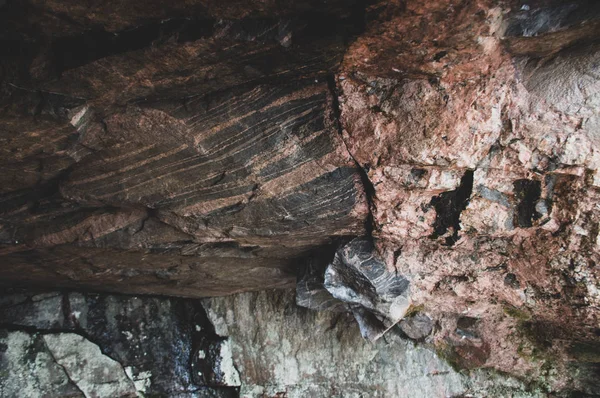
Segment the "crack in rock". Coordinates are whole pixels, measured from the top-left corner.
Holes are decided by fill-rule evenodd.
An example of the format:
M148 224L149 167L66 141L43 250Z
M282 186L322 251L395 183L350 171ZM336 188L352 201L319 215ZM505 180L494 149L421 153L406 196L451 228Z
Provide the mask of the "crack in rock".
M63 367L68 376L83 393L88 397L104 396L123 397L133 397L138 396L133 382L127 375L120 364L102 353L98 346L77 334L64 333L44 335L43 339L56 362Z

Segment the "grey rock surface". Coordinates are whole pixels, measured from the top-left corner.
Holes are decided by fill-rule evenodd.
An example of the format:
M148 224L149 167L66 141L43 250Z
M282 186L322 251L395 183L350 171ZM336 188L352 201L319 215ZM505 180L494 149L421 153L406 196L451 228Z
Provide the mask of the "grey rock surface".
M83 397L84 395L70 379L63 368L55 360L45 344L42 336L34 335L20 331L9 331L1 330L0 335L0 396L8 398L12 397L27 398L50 397Z
M528 390L524 384L516 380L481 370L467 374L456 372L432 351L404 339L393 329L375 343L363 339L356 323L348 313L322 312L296 307L294 291L266 291L219 298L203 299L203 305L218 334L229 337L234 362L241 378L240 397L345 397L397 397L426 398L458 396L491 397L542 397L546 394Z
M66 396L113 397L144 395L189 397L204 396L225 397L236 396L236 389L239 385L239 377L231 365L231 351L227 340L216 335L201 306L194 300L90 294L71 292L51 292L41 294L17 293L0 296L0 331L4 331L0 345L5 351L0 353L3 369L8 369L0 376L1 397L42 396Z
M432 331L434 322L425 314L417 313L415 315L402 320L399 324L400 329L410 338L416 340L422 339L428 336Z
M315 311L296 306L294 290L273 290L200 300L55 292L41 294L23 293L0 296L0 397L169 397L186 398L281 397L294 398L315 397L411 397L547 397L546 392L527 385L519 380L483 369L460 373L427 347L404 338L404 334L416 339L428 333L434 322L422 313L412 314L374 343L363 338L353 316L349 312ZM474 319L463 316L457 326L464 333L472 331ZM580 368L573 371L590 373L586 380L593 380L593 367Z
M118 362L103 354L98 346L81 336L71 333L61 333L59 334L49 334L43 336L44 341L56 363L62 367L69 377L87 397L136 397L136 387L123 368Z

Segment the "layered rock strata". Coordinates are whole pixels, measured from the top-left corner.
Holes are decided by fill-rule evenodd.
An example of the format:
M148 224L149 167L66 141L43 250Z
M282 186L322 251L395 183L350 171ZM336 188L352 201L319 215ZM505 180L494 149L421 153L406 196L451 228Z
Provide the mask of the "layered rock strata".
M383 1L216 2L205 0L136 3L130 0L89 3L70 1L7 0L0 3L0 262L1 285L67 287L128 293L202 297L295 285L297 269L311 276L300 284L298 299L317 298L307 306L350 309L361 323L364 336L378 337L397 322L405 335L431 345L454 365L463 368L491 367L545 383L553 392L568 387L592 395L598 388L587 375L599 373L599 207L600 6L594 1L395 0ZM355 262L347 253L355 237L374 246L358 250ZM398 282L392 293L378 287L377 277ZM391 302L402 297L401 311L393 312ZM78 345L93 348L71 336Z
M2 273L5 284L39 285L46 284L123 292L188 296L211 296L263 288L293 286L297 261L342 237L363 234L368 210L360 176L337 131L332 95L326 79L340 62L347 39L354 28L352 3L311 8L310 3L285 8L260 4L239 16L203 3L165 8L156 3L140 14L123 2L108 3L88 15L76 3L10 3L3 5L5 19L0 110L3 180L0 200Z

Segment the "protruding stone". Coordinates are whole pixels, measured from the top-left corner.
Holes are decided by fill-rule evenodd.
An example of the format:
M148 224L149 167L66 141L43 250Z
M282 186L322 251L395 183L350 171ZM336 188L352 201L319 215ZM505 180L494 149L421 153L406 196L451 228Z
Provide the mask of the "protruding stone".
M323 282L320 282L320 277L309 271L299 282L300 288L297 293L297 304L308 308L320 310L332 309L337 310L345 308L353 314L359 324L363 337L372 340L376 340L399 321L404 316L410 305L410 299L408 295L409 281L400 275L388 271L384 262L378 258L371 241L366 238L356 238L339 249L336 253L332 263L328 266L324 273Z
M401 330L410 338L414 340L419 340L423 339L431 334L433 327L433 322L426 314L418 313L413 316L408 317L400 321L399 325Z

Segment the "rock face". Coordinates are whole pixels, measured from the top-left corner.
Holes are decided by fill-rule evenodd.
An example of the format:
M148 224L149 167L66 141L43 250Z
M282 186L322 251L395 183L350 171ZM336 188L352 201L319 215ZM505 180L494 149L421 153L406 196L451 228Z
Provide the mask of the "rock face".
M339 135L333 100L327 81L342 58L345 42L353 28L352 3L320 6L306 15L310 2L285 9L262 3L238 16L202 3L181 5L168 10L157 4L138 14L124 2L109 3L90 15L77 4L31 2L10 3L3 6L4 39L0 99L0 139L2 143L1 248L4 283L38 284L184 296L209 296L262 288L294 285L293 268L300 258L343 237L363 234L368 210L360 176ZM62 12L70 15L68 23L55 20Z
M3 295L0 307L2 351L0 361L7 373L0 376L0 396L5 397L73 396L98 397L152 396L187 397L197 396L234 397L240 384L239 376L231 363L231 349L228 340L215 334L200 302L175 299L103 295L73 292L69 293L52 292L35 294L17 293Z
M541 2L433 1L427 3L408 1L401 4L379 3L370 9L376 21L349 47L337 78L344 141L354 158L366 169L373 187L372 206L376 243L388 266L411 280L411 300L440 322L442 330L434 335L435 344L464 367L492 366L511 372L540 374L541 363L579 361L576 345L598 345L599 326L598 209L598 119L600 84L598 77L598 5L594 2ZM570 371L564 369L556 374L545 374L556 382ZM470 332L458 326L464 318L471 319Z
M544 396L540 392L529 388L516 380L491 373L484 370L473 372L470 376L457 372L431 351L399 337L397 329L393 329L375 343L364 340L352 316L330 312L317 312L296 307L294 295L291 291L269 291L202 300L208 315L214 325L217 334L230 337L233 357L242 380L241 397L281 396L294 397L359 397L363 396L382 397L438 397L457 396L531 397Z
M352 313L360 327L362 336L371 340L376 340L403 318L410 306L409 295L409 283L407 279L386 269L386 265L378 258L371 241L363 238L356 238L341 248L336 254L332 262L325 271L309 269L298 283L296 293L296 304L314 310L323 310L344 311Z
M305 397L357 397L367 395L375 397L401 396L424 397L474 395L501 397L543 397L542 393L514 379L483 370L474 372L470 377L455 371L432 351L401 339L394 328L375 344L363 339L355 322L348 315L314 311L296 307L294 291L282 290L237 295L229 297L198 300L165 299L76 293L12 294L3 296L0 311L3 321L0 337L0 361L3 371L0 375L0 394L4 397L119 397L142 396L197 397L261 397L270 396Z
M0 284L6 286L48 286L123 293L195 297L220 296L244 291L293 287L298 277L297 304L331 313L305 315L312 320L352 313L366 338L377 339L387 330L425 343L458 368L493 368L539 382L552 392L570 389L586 394L597 394L600 369L600 206L600 4L591 0L489 0L249 1L175 0L171 2L120 0L100 2L0 0ZM99 355L83 326L65 318L61 336L39 338L33 329L11 331L15 358L31 347L42 347L38 361L49 364L44 378L66 395L86 391L69 352L59 350L64 341L108 367L111 362ZM188 393L190 386L245 384L275 394L267 385L272 371L258 367L252 381L234 373L201 363L173 388ZM218 333L196 341L211 365L231 351L234 359L245 361L237 345ZM132 385L120 376L107 382L116 391L130 391ZM115 308L129 308L127 298ZM221 302L235 307L237 298Z

